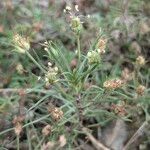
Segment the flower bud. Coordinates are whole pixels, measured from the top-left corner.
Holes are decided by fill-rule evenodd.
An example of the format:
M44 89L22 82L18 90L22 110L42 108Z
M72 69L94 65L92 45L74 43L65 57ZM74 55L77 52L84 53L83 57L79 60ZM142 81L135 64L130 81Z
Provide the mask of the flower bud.
M78 33L81 29L82 25L79 17L73 17L73 19L71 21L71 26L72 30Z
M94 51L91 51L87 53L87 56L89 64L100 63L100 59L101 60L99 55L98 52Z

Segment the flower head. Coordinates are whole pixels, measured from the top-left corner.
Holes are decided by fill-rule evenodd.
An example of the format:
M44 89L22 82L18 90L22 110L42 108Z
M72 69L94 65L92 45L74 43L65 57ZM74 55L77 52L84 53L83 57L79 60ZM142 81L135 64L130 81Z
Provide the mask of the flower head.
M144 94L146 87L142 85L140 85L136 88L136 92L137 94L142 96Z
M16 67L16 69L19 74L23 74L24 70L24 69L21 63L18 63Z
M111 79L113 80L108 80L104 82L103 86L107 89L116 89L122 86L124 82L123 80L119 79Z
M15 116L12 122L14 125L14 130L16 135L20 135L20 133L21 133L23 128L22 123L24 119L24 117L22 116L17 116L19 117Z
M82 26L81 22L79 17L73 17L71 21L71 29L76 32L79 32L81 30Z
M136 64L141 66L145 65L145 58L142 56L138 56L136 59Z
M82 28L82 23L80 19L81 18L79 14L78 4L77 6L76 4L74 10L71 10L73 9L69 6L66 6L66 8L64 10L65 13L69 14L70 20L70 26L74 33L79 34Z
M107 41L107 39L101 38L100 38L97 44L97 50L100 54L104 54L105 52L106 45Z
M87 56L89 64L100 63L101 60L99 55L97 51L89 51L87 54Z
M111 110L115 112L114 113L120 116L124 116L128 113L127 112L125 108L125 103L124 102L120 102L116 104L112 104L111 106Z
M122 71L122 72L121 76L124 81L129 81L133 79L133 72L131 72L128 68L124 68Z
M47 136L51 133L52 129L53 128L49 125L46 125L42 130L42 134L45 136Z
M49 61L48 66L49 67L47 73L45 75L45 81L47 86L50 86L48 85L52 84L57 81L58 68L55 66L56 67L52 67L52 65Z
M63 111L57 107L56 107L51 104L50 103L50 108L49 106L48 110L50 113L52 118L56 121L60 120L63 116Z
M28 38L25 38L19 35L20 34L15 34L13 37L13 43L16 49L16 51L20 53L24 53L30 49L30 45L29 40Z

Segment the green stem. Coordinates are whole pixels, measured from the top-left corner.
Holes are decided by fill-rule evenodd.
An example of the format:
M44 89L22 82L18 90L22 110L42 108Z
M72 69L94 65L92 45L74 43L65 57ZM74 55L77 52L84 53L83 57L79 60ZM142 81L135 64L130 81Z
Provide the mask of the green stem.
M35 148L35 150L38 150L39 148L42 144L45 138L45 136L44 136Z
M55 83L56 88L59 89L60 93L64 96L67 97L67 95L63 88L61 88L61 86L57 83Z
M46 73L46 72L42 67L31 55L27 50L26 52L27 56L32 60L34 64L38 66L40 70L44 73Z
M139 82L138 83L138 78L140 67L139 66L135 66L134 73L134 85L135 87L138 86Z
M26 127L26 131L27 135L28 146L29 150L32 150L31 139L29 133L29 129L30 128ZM27 124L27 121L26 122Z
M19 143L19 135L17 135L17 150L21 149L20 148Z
M78 59L79 63L78 64L80 63L81 52L80 39L80 35L78 33L77 38L77 44L78 50L77 48L78 52Z

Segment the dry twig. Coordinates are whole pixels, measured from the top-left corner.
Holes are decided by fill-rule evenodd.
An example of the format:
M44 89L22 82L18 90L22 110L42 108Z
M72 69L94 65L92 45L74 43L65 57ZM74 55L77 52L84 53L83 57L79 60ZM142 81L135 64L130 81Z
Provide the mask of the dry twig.
M90 141L91 141L94 147L98 150L111 150L105 146L99 141L96 140L91 133L89 133L87 128L83 128L84 129L82 129L84 133L85 131L85 133Z
M123 150L127 150L131 144L137 140L138 138L144 134L144 131L146 127L148 124L148 123L146 120L135 133L130 139L124 147Z

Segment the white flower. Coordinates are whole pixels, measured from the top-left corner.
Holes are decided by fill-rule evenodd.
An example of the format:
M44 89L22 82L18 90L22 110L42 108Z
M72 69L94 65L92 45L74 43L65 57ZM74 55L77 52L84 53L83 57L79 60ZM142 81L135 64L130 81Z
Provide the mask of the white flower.
M75 8L77 12L79 12L78 5L75 5Z

